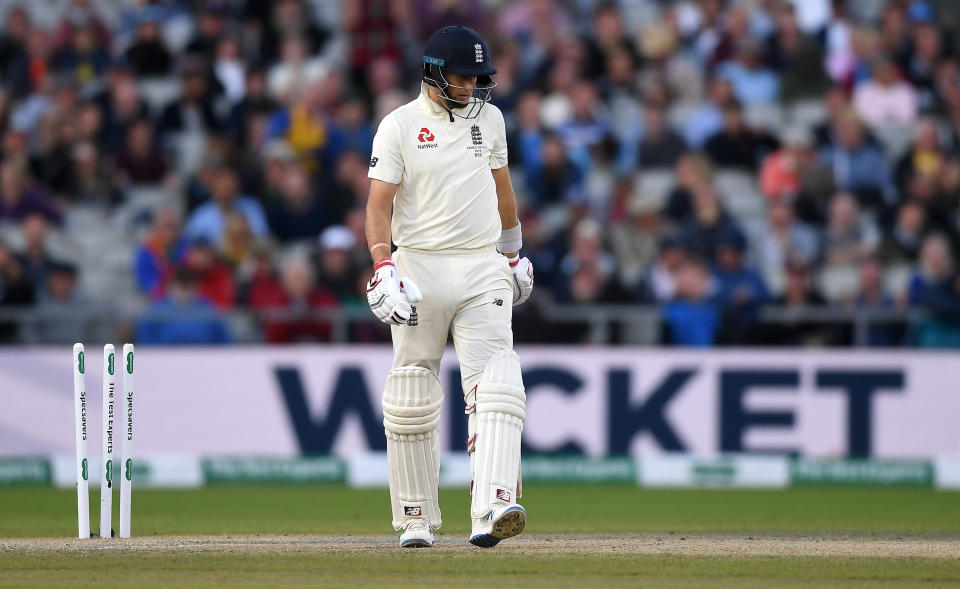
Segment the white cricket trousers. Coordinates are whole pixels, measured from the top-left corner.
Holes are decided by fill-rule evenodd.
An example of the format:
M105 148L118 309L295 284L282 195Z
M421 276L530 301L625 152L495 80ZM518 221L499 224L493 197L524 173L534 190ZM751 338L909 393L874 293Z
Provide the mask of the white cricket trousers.
M506 258L492 244L482 248L432 251L401 247L392 255L400 277L409 277L421 290L424 299L415 305L417 324L391 327L394 351L393 368L417 365L437 374L448 337L451 332L460 364L462 389L465 395L477 384L487 363L497 351L513 348L512 317L512 271Z

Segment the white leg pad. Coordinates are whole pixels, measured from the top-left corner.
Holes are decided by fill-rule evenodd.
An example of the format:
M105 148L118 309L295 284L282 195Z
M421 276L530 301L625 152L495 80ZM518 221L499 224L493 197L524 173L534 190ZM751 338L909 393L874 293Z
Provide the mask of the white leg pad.
M473 518L483 518L495 505L508 505L516 503L520 465L521 437L525 415L525 395L518 355L512 350L502 350L493 356L485 367L475 391L468 394L468 403L475 394L475 414L470 415L470 421L475 422L475 429L470 427L473 439L471 457L473 480L471 514Z
M390 493L394 528L400 530L408 520L419 518L427 520L433 528L439 528L442 522L438 501L438 485L440 461L440 449L438 431L443 399L442 388L435 374L422 367L403 367L392 370L388 375L382 400L388 459Z

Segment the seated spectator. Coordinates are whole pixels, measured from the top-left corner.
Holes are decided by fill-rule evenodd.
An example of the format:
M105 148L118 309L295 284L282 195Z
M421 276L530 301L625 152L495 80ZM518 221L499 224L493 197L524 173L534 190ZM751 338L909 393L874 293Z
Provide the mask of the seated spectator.
M195 282L195 287L199 295L206 301L212 304L219 309L230 309L235 302L236 292L235 280L230 267L219 257L215 248L210 242L201 239L193 242L185 252L183 267L189 271Z
M855 199L850 193L837 193L831 201L828 221L821 238L821 247L823 262L825 266L836 266L857 265L873 253L878 245L880 236L874 224L861 216Z
M53 64L56 69L62 72L66 72L73 76L78 83L85 84L93 81L105 71L110 61L109 55L103 46L97 40L95 30L91 23L84 23L74 27L70 37L69 44L54 55Z
M569 253L560 262L561 280L559 291L565 300L572 301L579 296L595 296L595 302L612 302L626 299L616 281L616 260L611 254L605 251L603 241L603 228L599 223L591 219L587 218L578 222L573 231ZM574 288L583 288L578 293ZM578 275L581 280L574 280Z
M689 259L689 251L681 239L674 236L667 235L660 241L657 258L644 275L638 290L638 297L642 302L663 304L673 300L676 294L676 275L678 271Z
M326 165L336 161L344 152L351 151L355 152L365 161L369 161L371 148L375 131L369 120L366 104L357 97L346 101L337 108L333 124L330 130L330 140L323 153L323 158Z
M32 213L23 219L22 228L24 243L24 249L17 255L17 259L27 278L32 282L37 293L41 293L45 287L47 279L47 271L56 261L49 251L47 236L47 222L41 214Z
M927 234L927 216L925 208L915 201L907 201L901 205L897 211L894 225L887 233L882 242L877 254L880 260L887 264L915 264L918 260L920 251Z
M680 236L695 255L712 262L716 253L720 238L732 234L741 234L740 230L723 209L716 193L712 186L706 185L694 186L692 197L692 215L682 224Z
M836 344L842 336L841 331L834 324L821 324L816 322L787 320L763 325L763 341L768 344L790 346L820 346ZM813 287L809 269L805 265L792 263L787 265L783 294L775 299L775 304L789 308L796 308L800 309L823 306L827 303Z
M248 67L245 76L244 94L242 99L232 106L228 119L228 134L234 142L246 144L251 142L249 122L256 116L267 117L279 107L278 103L267 93L265 73L262 67ZM254 144L259 147L259 143Z
M787 102L799 99L820 99L832 84L824 69L824 56L817 40L804 34L799 25L794 6L785 2L780 4L776 11L776 32L767 41L767 59L771 66L780 74L780 99Z
M859 117L867 124L873 126L881 126L887 124L912 124L917 116L917 93L911 85L900 78L892 62L884 57L878 57L871 62L872 78L858 84L853 93L853 106Z
M700 154L692 153L686 153L678 159L675 169L676 183L668 198L665 211L666 216L674 223L681 223L692 215L692 193L699 185L713 185L713 171L709 160Z
M575 82L570 94L572 111L570 118L557 128L557 134L564 144L570 157L586 169L593 162L590 154L591 150L613 139L612 129L610 123L599 108L596 89L593 83L586 81Z
M139 119L129 126L127 131L125 148L116 155L115 165L117 170L124 178L126 182L133 184L156 184L164 180L168 170L166 163L156 148L151 123L146 119Z
M282 39L280 60L270 69L267 75L267 86L270 97L282 103L289 103L295 101L298 95L309 86L321 83L327 75L329 68L324 61L310 54L307 40L300 35L292 34Z
M189 270L181 269L174 274L165 297L155 303L136 321L135 330L136 343L144 345L184 345L227 344L233 342L228 326L211 305L197 293L195 278Z
M954 272L954 265L949 243L943 235L935 234L926 238L921 252L919 269L912 279L909 286L909 306L929 311L930 316L915 326L915 339L917 344L923 347L960 347L960 280Z
M177 101L170 104L163 110L159 120L157 130L160 137L165 141L170 134L177 133L200 134L216 134L223 130L224 125L217 113L214 102L214 94L209 84L207 67L202 62L191 59L185 59L181 68L182 90Z
M213 65L213 71L219 84L223 87L225 96L231 105L239 103L244 96L246 78L245 73L246 66L242 58L240 45L237 39L229 36L225 36L219 39L216 46L216 59Z
M32 282L5 242L0 242L0 308L11 306L16 307L33 305L36 301L36 290ZM16 341L18 330L18 323L14 321L0 321L0 342L8 343Z
M165 76L170 73L173 59L165 44L160 27L162 23L164 10L161 6L147 5L140 12L136 32L136 38L125 54L132 70L138 77Z
M256 255L265 240L255 238L251 231L246 217L240 213L235 211L228 214L223 238L217 248L219 257L226 262L233 272L238 282L245 282L252 275L256 261Z
M0 163L0 220L20 221L32 213L39 213L49 221L57 224L61 223L61 213L47 197L40 187L28 183L25 171L16 161L10 160Z
M536 208L559 204L563 204L583 198L583 170L572 161L563 142L555 134L546 134L543 139L540 152L535 161L525 161L525 179L532 201L529 206Z
M686 146L682 138L668 126L666 110L662 104L648 103L644 111L644 122L643 133L639 148L639 163L641 168L656 168L673 167L679 158L686 150Z
M903 193L908 192L910 182L917 176L936 178L943 172L946 166L948 156L940 145L936 123L932 118L923 118L916 123L914 134L914 142L910 148L899 160L895 168L895 177L897 188Z
M74 145L72 153L72 165L67 174L67 180L58 196L70 202L108 206L117 205L122 199L122 194L118 188L115 180L97 147L91 142L81 142Z
M269 139L284 139L294 151L301 166L312 172L317 169L317 156L326 146L329 139L329 125L327 118L325 99L325 83L322 77L314 76L306 81L305 87L294 95L287 108L282 108L271 115L267 124L267 134Z
M747 105L768 104L776 102L779 95L779 80L776 74L764 65L762 58L762 49L756 41L749 38L737 40L736 60L723 63L717 69L717 75L729 79L733 87L734 94L740 102Z
M335 225L325 229L319 237L319 248L317 265L318 269L318 284L341 301L348 299L354 294L357 280L358 269L351 264L351 259L357 244L355 236L348 228L341 225Z
M717 339L724 343L741 344L750 343L757 320L756 311L758 307L767 303L771 297L760 273L744 264L746 241L740 233L732 232L721 237L718 243L714 276L716 283L716 300L723 308L723 336Z
M261 237L268 235L268 226L265 213L256 199L238 193L239 187L236 172L231 168L222 165L211 168L208 186L210 201L196 208L188 219L185 234L190 239L204 239L209 243L219 243L222 239L227 214L233 210L245 215L254 236Z
M282 244L296 240L313 239L332 222L331 217L311 182L310 175L297 164L291 164L286 167L279 189L279 199L275 199L270 203L267 212L271 232Z
M90 303L77 291L77 270L73 265L62 262L53 262L46 273L46 282L40 297L40 307L43 312L36 321L28 322L24 327L24 339L30 342L57 343L67 343L76 341L78 334L82 334L86 320L83 311Z
M759 181L762 192L771 200L787 198L793 199L800 195L806 177L818 167L817 155L812 149L812 136L806 128L796 126L786 129L782 136L783 147L765 158L761 167Z
M776 292L781 292L784 282L786 269L791 263L809 267L817 260L819 252L819 236L813 229L795 218L793 206L789 199L780 199L769 204L767 211L767 222L763 224L754 238L755 258L767 284Z
M883 278L883 269L878 260L872 257L866 259L860 264L858 292L853 302L854 306L859 309L874 310L886 310L894 308L894 301L887 290ZM871 322L867 332L867 345L874 347L890 347L900 345L904 336L904 327L895 323L879 322Z
M740 104L735 101L730 101L724 107L723 112L724 126L722 130L709 138L705 145L705 151L713 163L719 167L739 168L755 172L765 157L779 147L777 140L765 132L752 130L746 125Z
M885 155L881 149L867 140L863 126L852 112L848 112L839 118L835 131L836 142L820 153L825 164L833 170L834 180L837 188L855 194L860 203L870 208L879 208L887 205L893 197L893 187L889 168Z
M719 302L726 306L744 308L765 304L770 298L766 284L759 273L745 265L744 258L746 247L746 242L743 236L737 232L731 232L720 237L718 244L714 274L717 282L717 294Z
M196 29L194 35L187 44L185 48L186 53L196 60L211 63L215 55L216 46L218 41L226 32L226 25L225 20L229 13L229 8L225 3L211 2L201 6L196 17Z
M646 195L634 192L627 205L628 217L613 225L609 230L611 246L620 268L620 280L625 287L632 290L636 288L644 275L657 258L658 247L668 232L660 213L660 203Z
M251 286L249 303L252 308L262 313L264 320L264 338L267 343L290 343L308 341L331 341L331 322L315 317L315 311L323 309L335 309L338 301L330 292L316 286L311 266L305 259L293 258L284 265L280 282L263 275Z
M139 291L154 300L162 299L166 293L168 283L172 278L176 268L182 263L188 244L181 234L180 215L173 208L163 207L156 210L153 215L151 231L135 253L134 260L135 281Z
M680 264L675 273L676 289L674 298L666 304L663 312L667 328L667 343L687 347L706 347L715 344L721 321L721 309L714 299L714 288L706 264L696 257Z
M729 80L715 75L709 82L707 100L700 104L693 112L687 122L684 134L686 141L690 148L699 150L704 147L707 140L714 135L722 131L724 126L723 107L733 99L733 89Z

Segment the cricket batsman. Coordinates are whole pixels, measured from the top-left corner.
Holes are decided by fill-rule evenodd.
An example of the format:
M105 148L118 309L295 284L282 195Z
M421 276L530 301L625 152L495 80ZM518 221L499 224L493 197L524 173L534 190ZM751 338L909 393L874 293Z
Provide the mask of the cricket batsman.
M374 138L368 173L371 183L366 220L366 235L375 271L366 289L372 313L391 326L394 355L382 397L393 523L403 547L430 547L442 522L438 499L440 456L438 430L443 399L438 373L449 332L452 336L460 364L468 421L467 449L472 469L471 544L488 548L523 531L527 512L516 502L520 494L520 452L526 400L518 355L513 351L512 306L525 302L533 289L533 269L528 259L518 257L522 244L515 197L507 166L507 147L503 114L489 102L495 73L486 42L475 30L464 26L448 26L435 33L425 46L420 96L385 116ZM398 247L391 257L391 241Z

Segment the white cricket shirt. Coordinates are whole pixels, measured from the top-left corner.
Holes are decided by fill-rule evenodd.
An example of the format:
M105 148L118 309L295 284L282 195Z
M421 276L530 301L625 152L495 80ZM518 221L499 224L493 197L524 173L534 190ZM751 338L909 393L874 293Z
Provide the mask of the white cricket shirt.
M476 119L455 118L450 122L448 112L425 95L427 86L423 85L418 98L388 114L380 124L374 139L368 177L400 185L394 199L391 226L392 240L399 246L430 250L457 248L478 248L494 243L499 239L501 228L495 184L491 171L507 165L507 151L504 119L499 109L491 104L485 104Z

